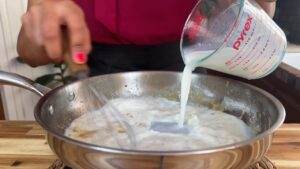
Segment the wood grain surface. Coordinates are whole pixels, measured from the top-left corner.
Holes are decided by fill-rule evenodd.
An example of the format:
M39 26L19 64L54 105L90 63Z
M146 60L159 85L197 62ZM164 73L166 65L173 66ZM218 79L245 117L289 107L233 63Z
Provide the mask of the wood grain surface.
M42 128L36 124L38 123L32 122L0 121L0 169L47 169L57 157L54 155L48 146ZM284 124L275 134L274 140L272 145L267 155L275 164L279 169L300 169L300 124Z

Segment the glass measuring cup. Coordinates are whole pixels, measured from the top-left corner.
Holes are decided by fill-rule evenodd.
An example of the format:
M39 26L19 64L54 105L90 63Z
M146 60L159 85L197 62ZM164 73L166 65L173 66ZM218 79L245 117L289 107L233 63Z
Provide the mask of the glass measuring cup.
M283 58L287 44L285 34L254 0L200 0L191 13L186 22L183 31L181 39L181 51L184 62L192 67L203 67L248 79L255 79L263 77L275 70L281 62Z

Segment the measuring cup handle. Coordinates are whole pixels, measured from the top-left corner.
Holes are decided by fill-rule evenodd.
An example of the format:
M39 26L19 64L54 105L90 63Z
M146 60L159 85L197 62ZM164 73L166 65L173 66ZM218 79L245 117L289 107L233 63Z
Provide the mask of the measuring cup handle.
M6 85L10 85L20 87L31 91L37 94L37 95L42 97L43 96L48 92L51 90L49 88L39 84L23 76L13 73L11 73L3 71L0 70L0 83Z

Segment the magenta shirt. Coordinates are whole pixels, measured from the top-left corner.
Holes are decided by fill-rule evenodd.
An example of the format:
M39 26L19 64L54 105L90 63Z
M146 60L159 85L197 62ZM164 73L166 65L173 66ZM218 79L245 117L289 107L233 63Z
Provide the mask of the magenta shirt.
M134 44L143 45L177 41L180 39L182 29L186 19L197 1L195 0L75 0L82 8L86 15L86 20L90 30L93 41L101 43L118 44Z

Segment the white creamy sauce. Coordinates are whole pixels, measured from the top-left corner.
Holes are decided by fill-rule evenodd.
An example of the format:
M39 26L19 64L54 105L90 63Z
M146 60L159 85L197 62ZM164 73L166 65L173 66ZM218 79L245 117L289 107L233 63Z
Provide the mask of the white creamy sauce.
M242 121L234 116L218 111L212 110L205 107L201 107L194 105L186 105L185 124L191 127L191 132L188 134L179 134L161 133L150 130L151 121L167 121L171 122L180 120L181 116L180 111L180 103L163 98L155 97L135 97L133 98L119 98L111 100L110 101L127 119L130 124L131 124L136 135L137 145L135 149L142 150L162 151L177 150L204 149L217 146L227 145L248 139L254 136L255 132ZM120 148L112 136L102 113L107 107L105 106L101 109L93 112L87 113L74 120L65 132L65 135L74 139L102 146ZM119 129L120 138L126 141L126 135L123 129Z

